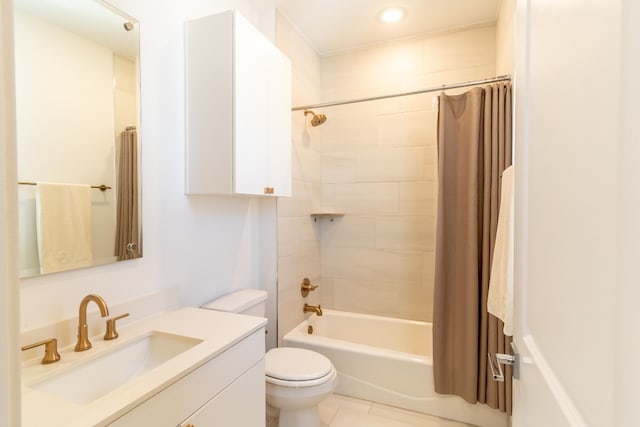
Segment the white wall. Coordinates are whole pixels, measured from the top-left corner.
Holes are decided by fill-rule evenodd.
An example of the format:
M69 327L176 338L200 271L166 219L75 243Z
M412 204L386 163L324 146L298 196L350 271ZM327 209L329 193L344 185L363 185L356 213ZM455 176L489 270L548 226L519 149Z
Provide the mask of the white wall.
M21 331L28 331L41 326L76 316L79 302L87 293L99 293L112 307L130 300L153 300L155 305L151 308L141 305L139 311L159 310L176 305L197 305L236 288L246 287L275 289L275 277L263 280L266 268L262 263L261 247L276 247L263 240L269 237L269 230L261 230L263 216L271 217L275 209L275 203L260 203L258 199L208 196L194 197L184 195L184 124L183 21L234 7L275 42L275 10L272 1L244 0L213 1L195 0L180 2L166 1L150 3L131 0L114 0L113 4L140 21L141 47L141 117L143 258L105 266L20 280L21 300ZM151 298L168 291L171 297ZM134 307L131 322L137 317Z
M640 406L636 403L640 393L640 341L637 337L640 323L640 311L637 306L640 301L640 245L640 237L640 192L637 187L640 180L640 131L637 124L640 116L640 79L640 28L637 24L640 20L640 3L635 0L623 0L622 5L622 41L621 86L623 95L622 100L622 135L620 181L621 204L619 208L618 231L621 240L619 262L620 280L617 288L615 365L614 374L614 424L618 426L637 425L640 421Z
M319 207L320 197L320 160L318 148L322 142L322 127L313 127L309 124L310 118L304 116L302 111L292 112L292 198L278 200L278 326L280 343L285 334L304 319L302 308L304 303L318 304L325 286L320 281L320 223L313 222L310 213ZM292 106L315 104L320 98L320 58L298 33L285 16L278 14L278 47L292 60ZM310 294L306 300L300 295L300 285L304 277L308 277L314 284L321 285L318 290Z
M34 181L42 180L94 184L89 179L99 179L106 169L110 170L113 179L113 138L114 118L113 77L113 53L110 49L22 12L15 12L17 122L19 139L18 154L20 161L18 175L19 179ZM113 180L106 183L112 186Z
M500 6L498 17L496 24L496 75L512 75L514 71L514 57L515 27L515 0L502 0Z
M322 128L322 142L319 147L322 163L322 205L345 212L345 217L322 223L322 304L335 309L428 321L432 321L435 236L436 150L436 132L437 112L432 102L438 92L320 109L329 118ZM322 94L325 101L340 100L403 92L491 77L495 75L496 30L494 26L483 26L386 43L377 46L322 58Z
M20 419L19 330L19 292L17 286L17 207L15 202L17 198L16 180L15 111L15 93L13 63L13 44L12 3L8 0L0 0L0 70L0 426L5 427L20 426Z
M114 81L113 86L115 110L114 119L115 123L114 130L114 138L119 140L121 132L125 130L128 126L138 126L137 102L139 81L138 77L136 60L127 58L117 54L114 57Z

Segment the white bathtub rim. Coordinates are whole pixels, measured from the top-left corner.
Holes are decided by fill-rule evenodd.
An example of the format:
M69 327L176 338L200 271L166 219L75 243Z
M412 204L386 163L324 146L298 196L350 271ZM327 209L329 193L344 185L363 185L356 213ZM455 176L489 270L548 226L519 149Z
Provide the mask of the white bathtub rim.
M304 347L304 345L320 345L332 350L344 350L346 347L351 352L361 355L370 356L374 355L397 361L410 361L427 365L432 365L432 358L430 357L376 347L335 339L313 334L313 338L308 338L306 332L302 333L294 330L285 335L283 341L283 345L289 347Z
M408 319L369 314L365 313L351 312L344 311L331 309L323 309L323 313L339 317L355 318L373 320L388 322L393 323L397 323L417 325L431 325L432 322L421 321L417 320ZM304 320L307 322L312 318L318 317L314 312Z

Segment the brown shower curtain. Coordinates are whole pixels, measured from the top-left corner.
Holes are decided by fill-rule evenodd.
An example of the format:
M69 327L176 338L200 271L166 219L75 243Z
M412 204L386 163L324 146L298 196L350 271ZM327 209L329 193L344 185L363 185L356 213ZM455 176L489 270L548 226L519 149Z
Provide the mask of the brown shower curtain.
M138 162L137 133L135 128L131 127L121 133L119 156L117 167L117 216L116 235L115 254L118 260L132 259L140 257L139 238L138 183Z
M505 383L493 381L487 362L487 352L510 353L510 338L503 335L503 322L487 312L488 285L497 227L501 174L512 162L511 124L511 83L499 83L482 88L476 88L457 96L441 95L438 122L438 160L439 178L433 330L435 392L460 396L470 403L480 402L511 414L511 367L506 367Z

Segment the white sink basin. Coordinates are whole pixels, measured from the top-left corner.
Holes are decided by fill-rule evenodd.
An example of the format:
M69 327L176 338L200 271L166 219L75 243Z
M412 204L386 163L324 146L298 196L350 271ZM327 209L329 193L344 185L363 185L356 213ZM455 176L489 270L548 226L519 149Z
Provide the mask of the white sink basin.
M81 362L67 370L59 373L52 377L31 385L32 388L47 392L64 399L80 404L88 404L142 374L156 367L200 343L202 340L189 337L158 332L151 332L146 335L125 345L106 352L93 359Z

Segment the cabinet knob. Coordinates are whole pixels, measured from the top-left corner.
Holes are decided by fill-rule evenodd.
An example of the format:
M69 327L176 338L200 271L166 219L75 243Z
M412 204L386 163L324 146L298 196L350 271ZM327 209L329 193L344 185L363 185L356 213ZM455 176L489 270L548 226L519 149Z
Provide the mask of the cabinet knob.
M274 194L274 188L272 187L265 187L264 190L264 194Z

